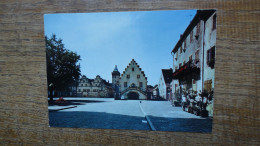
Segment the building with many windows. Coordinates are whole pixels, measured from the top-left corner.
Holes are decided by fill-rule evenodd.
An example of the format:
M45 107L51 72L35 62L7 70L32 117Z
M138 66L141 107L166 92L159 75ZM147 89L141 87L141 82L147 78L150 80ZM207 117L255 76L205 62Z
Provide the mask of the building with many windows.
M132 59L132 60L122 73L120 77L119 77L117 68L116 67L112 73L112 78L113 82L116 86L117 82L119 86L119 97L118 95L117 99L147 99L147 91L146 93L147 87L147 78L144 73L140 67L134 59Z
M172 51L173 61L173 79L171 83L172 97L175 92L179 92L185 90L196 91L195 93L200 91L204 91L211 92L214 88L215 67L216 33L216 10L198 10L196 14L191 22L182 35L181 35L179 40L175 46Z
M172 80L172 75L173 71L172 68L170 69L163 69L161 70L161 74L158 85L158 89L159 93L158 91L159 97L160 97L166 100L168 100L170 95L170 84Z
M78 86L77 93L81 95L81 96L90 97L113 97L113 90L110 83L103 79L98 75L97 75L95 79L90 79L83 75L80 80Z

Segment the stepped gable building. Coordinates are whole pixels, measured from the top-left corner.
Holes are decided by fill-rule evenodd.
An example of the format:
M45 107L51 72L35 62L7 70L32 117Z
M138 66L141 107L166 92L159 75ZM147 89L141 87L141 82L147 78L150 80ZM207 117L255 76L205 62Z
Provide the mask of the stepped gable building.
M163 69L161 70L161 74L158 85L159 96L162 98L165 98L163 99L168 100L170 96L170 84L172 80L172 76L173 72L172 68L168 69Z
M201 91L205 90L209 92L214 89L214 85L215 69L214 67L215 63L216 27L216 10L198 10L192 21L181 36L179 40L171 52L173 56L173 81L171 82L172 94L183 89L197 91Z
M98 75L97 75L95 79L90 79L83 75L80 80L79 83L77 93L83 95L81 96L90 97L109 97L113 96L113 90L110 83L103 79Z
M132 60L129 64L125 69L121 75L119 79L119 85L120 99L147 99L146 88L147 90L147 78L144 73L140 67L134 59L132 59ZM113 72L111 76L115 78L113 78L117 83L117 74L113 76Z

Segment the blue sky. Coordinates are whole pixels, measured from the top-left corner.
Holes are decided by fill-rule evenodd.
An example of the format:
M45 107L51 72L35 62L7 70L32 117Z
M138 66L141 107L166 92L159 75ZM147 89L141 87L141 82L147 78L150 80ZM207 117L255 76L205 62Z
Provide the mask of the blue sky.
M161 72L161 69L173 68L173 58L171 55L171 51L194 16L197 10L173 10L171 11L150 11L128 12L113 12L91 13L80 13L58 14L44 14L44 24L45 34L49 37L53 34L62 39L66 49L76 52L81 56L81 74L85 75L89 78L94 78L99 75L106 80L112 81L111 73L116 64L121 74L132 59L135 59L145 73L145 74L148 79L148 85L154 85L158 83Z

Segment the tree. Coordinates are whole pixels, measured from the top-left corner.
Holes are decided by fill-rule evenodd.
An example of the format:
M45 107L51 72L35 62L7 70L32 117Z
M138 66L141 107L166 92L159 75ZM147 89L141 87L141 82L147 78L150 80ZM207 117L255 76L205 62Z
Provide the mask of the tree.
M55 34L53 34L49 39L46 35L45 37L46 45L46 52L47 70L47 74L48 90L50 93L50 101L53 101L53 92L54 90L59 91L61 91L67 88L69 84L71 84L79 79L80 75L80 64L79 66L78 62L80 59L80 55L78 55L74 52L65 49L64 45L61 39L57 39Z

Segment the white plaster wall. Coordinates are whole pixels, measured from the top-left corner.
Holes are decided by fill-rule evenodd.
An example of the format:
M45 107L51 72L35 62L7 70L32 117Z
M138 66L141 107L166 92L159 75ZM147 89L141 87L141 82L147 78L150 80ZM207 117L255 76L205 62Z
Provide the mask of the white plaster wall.
M196 32L196 30L197 26L193 28L193 39L191 43L190 40L190 35L187 36L186 41L186 52L182 51L182 53L180 53L180 48L178 49L178 53L175 53L174 56L174 65L173 70L176 71L175 68L176 66L178 70L179 68L179 64L182 63L182 66L184 61L187 63L189 60L189 58L192 54L192 59L195 59L195 54L197 50L202 50L203 42L203 26L204 28L202 21L200 21L200 30L198 40L195 38ZM199 56L202 56L203 51L200 51ZM182 48L184 48L184 41L182 44ZM176 56L179 59L175 60ZM201 59L200 64L202 61Z
M197 26L193 28L193 39L191 43L190 40L190 35L187 36L186 41L186 52L182 51L181 55L180 52L180 48L178 49L178 53L176 53L174 55L174 65L173 69L175 73L176 70L175 69L176 66L178 70L179 68L179 63L182 63L183 66L183 61L185 60L186 64L189 60L189 56L193 55L192 56L193 61L195 58L195 54L199 49L199 57L200 75L200 79L196 81L196 85L197 91L202 90L202 74L203 68L202 70L203 58L203 47L204 23L203 21L200 21L200 30L198 34L199 34L198 39L195 38L195 35L197 35L196 30L198 26L198 23ZM179 82L176 80L174 84L176 84L175 83L179 85ZM177 55L178 54L178 57L177 62L175 59ZM184 48L184 43L183 41L182 48Z
M164 78L161 70L161 73L158 84L159 94L159 96L165 99L166 99L166 87L164 82Z
M215 75L215 68L211 69L207 64L207 51L213 47L216 46L216 29L212 30L213 22L213 18L214 14L206 21L205 38L206 38L205 42L204 53L205 54L204 59L204 83L207 80L212 80L212 88L214 88L215 80L214 81ZM216 59L216 55L217 51L215 48L215 57Z

